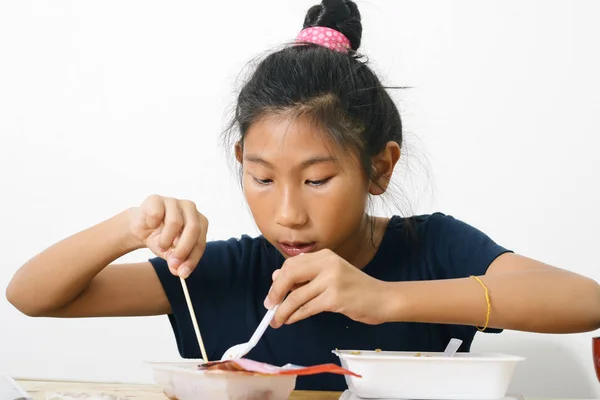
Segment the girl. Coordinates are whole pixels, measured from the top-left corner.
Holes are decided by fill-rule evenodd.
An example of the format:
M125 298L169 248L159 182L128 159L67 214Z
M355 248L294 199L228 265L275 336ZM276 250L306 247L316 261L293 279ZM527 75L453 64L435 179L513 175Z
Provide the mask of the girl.
M219 359L230 345L247 341L268 308L280 303L272 326L248 358L279 365L289 363L308 365L338 361L330 351L335 348L428 351L442 351L451 337L463 339L462 351L468 351L476 331L499 332L503 329L558 333L590 331L600 327L600 288L594 280L512 253L475 228L443 213L410 217L377 218L367 214L368 197L385 194L403 145L402 121L397 108L371 69L357 57L362 30L358 7L350 0L326 0L309 9L296 43L270 55L260 63L239 94L235 118L235 155L241 168L244 193L262 236L206 242L208 222L191 201L153 195L141 204L61 241L37 255L18 270L6 291L9 302L29 316L76 317L168 315L182 358L201 358L179 278L186 278L198 319L211 360ZM325 374L298 378L297 389L344 390L344 377ZM114 266L115 259L145 246L157 256L145 262Z

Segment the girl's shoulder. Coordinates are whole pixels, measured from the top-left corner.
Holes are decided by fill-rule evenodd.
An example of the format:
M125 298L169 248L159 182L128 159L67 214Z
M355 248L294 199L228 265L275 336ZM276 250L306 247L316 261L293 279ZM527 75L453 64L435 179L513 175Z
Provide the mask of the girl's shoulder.
M388 259L404 259L415 265L413 271L421 271L436 272L432 278L464 277L473 274L484 274L491 262L501 254L512 251L499 244L481 229L454 216L440 212L434 212L429 214L423 214L406 217L395 215L390 219L382 248L382 253L386 254Z
M420 239L424 239L428 236L443 237L448 235L451 236L468 234L485 235L482 231L461 219L449 214L438 211L427 214L419 214L406 217L398 215L393 215L388 224L388 230L403 231L411 233L418 234Z

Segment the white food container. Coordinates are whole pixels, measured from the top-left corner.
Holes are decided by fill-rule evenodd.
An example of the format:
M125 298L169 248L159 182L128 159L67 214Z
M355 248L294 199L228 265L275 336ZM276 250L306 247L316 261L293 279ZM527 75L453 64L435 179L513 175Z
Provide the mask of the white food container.
M259 399L286 400L294 389L296 382L296 375L260 375L252 373L222 371L218 370L198 370L198 365L202 364L202 360L172 363L149 362L153 369L154 380L161 387L166 396L172 400L196 400L200 399L223 400L254 400Z
M349 389L359 398L418 399L491 400L504 399L516 365L525 358L503 354L493 354L457 353L452 357L443 357L441 353L430 353L342 350L335 350L332 352L339 357L343 367L362 376L362 378L346 375L345 378Z

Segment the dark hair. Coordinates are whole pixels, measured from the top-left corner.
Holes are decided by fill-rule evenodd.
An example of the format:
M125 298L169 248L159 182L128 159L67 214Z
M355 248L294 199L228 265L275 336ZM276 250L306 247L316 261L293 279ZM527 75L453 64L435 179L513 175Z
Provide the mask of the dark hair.
M389 141L395 141L401 148L403 144L403 128L398 108L376 75L357 52L361 43L362 33L361 15L355 3L349 0L323 0L321 4L311 7L306 14L303 27L320 26L332 28L340 32L350 40L351 48L348 53L341 53L319 45L302 43L294 43L270 54L260 61L238 95L232 122L225 134L225 139L229 139L230 149L234 147L232 141L243 146L243 140L253 122L266 115L303 116L310 118L329 133L333 143L343 149L357 152L365 175L374 182L372 158L381 152Z

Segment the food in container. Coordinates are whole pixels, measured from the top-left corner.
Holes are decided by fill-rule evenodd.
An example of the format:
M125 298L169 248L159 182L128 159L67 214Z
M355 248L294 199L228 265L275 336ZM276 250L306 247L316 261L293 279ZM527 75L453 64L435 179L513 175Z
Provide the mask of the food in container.
M511 355L491 353L457 353L452 357L443 357L441 352L398 352L353 350L333 350L340 359L342 367L360 375L361 380L352 375L345 376L349 391L361 398L417 399L424 400L428 399L495 400L505 398L516 365L524 358Z
M195 400L200 399L223 400L259 400L263 399L276 400L286 400L294 389L297 376L323 373L348 374L358 377L360 376L335 364L327 364L305 367L290 365L279 367L247 359L239 360L218 361L201 364L196 361L191 361L175 363L150 363L154 371L154 378L157 384L161 386L166 396L172 400Z

